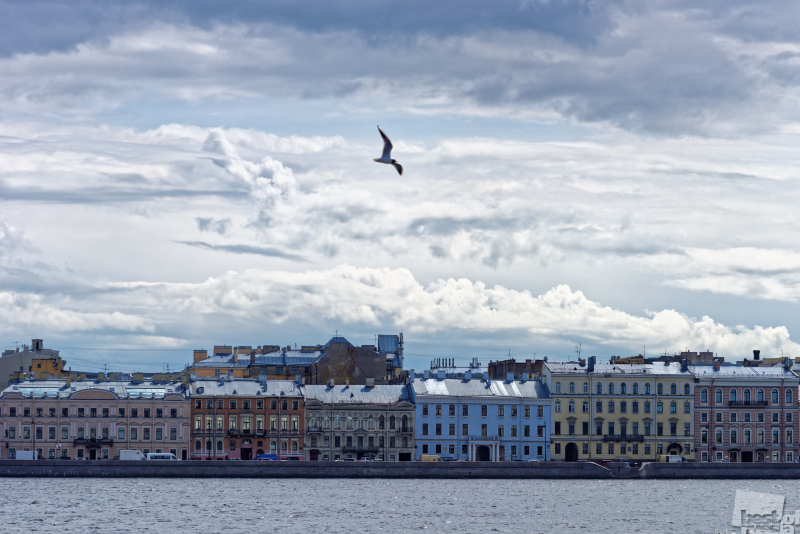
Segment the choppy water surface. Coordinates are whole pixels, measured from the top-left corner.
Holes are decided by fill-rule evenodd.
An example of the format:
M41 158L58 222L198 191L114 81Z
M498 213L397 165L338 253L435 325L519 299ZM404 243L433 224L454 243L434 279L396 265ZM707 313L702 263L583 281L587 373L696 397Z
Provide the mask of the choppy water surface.
M545 533L574 532L701 533L731 532L731 512L737 488L786 495L787 512L800 508L800 481L516 481L389 480L143 479L25 479L1 479L0 530L4 533L50 532L212 533L309 532L446 532L475 533L490 532Z

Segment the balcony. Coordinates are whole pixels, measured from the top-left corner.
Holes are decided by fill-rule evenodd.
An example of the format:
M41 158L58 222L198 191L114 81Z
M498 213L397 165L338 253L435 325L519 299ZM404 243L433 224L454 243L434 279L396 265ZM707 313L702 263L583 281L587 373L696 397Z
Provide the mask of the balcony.
M728 405L733 408L744 407L764 407L769 406L769 401L729 401Z
M618 435L614 434L614 435L608 434L610 435L604 435L603 440L607 442L612 441L643 442L646 438L642 435Z
M398 431L401 433L409 434L413 434L414 433L414 429L411 427L403 427Z
M114 440L110 438L78 438L73 440L73 446L84 446L90 448L98 448L102 446L113 446Z
M307 432L312 433L320 433L322 432L322 428L318 426L314 426L316 427L308 427L306 428Z

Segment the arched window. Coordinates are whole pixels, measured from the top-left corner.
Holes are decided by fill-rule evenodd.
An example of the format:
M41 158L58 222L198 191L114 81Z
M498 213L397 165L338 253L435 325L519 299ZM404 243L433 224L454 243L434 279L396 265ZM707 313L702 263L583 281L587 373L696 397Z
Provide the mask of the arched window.
M323 424L325 429L329 429L330 427L330 418L326 416L323 421Z
M316 418L312 418L310 424L311 427L314 428L318 428L318 419Z
M787 389L785 392L785 404L787 405L791 405L792 403L792 393L790 389Z
M341 419L339 415L336 415L334 421L334 428L339 429L341 429Z
M402 425L401 429L403 432L407 432L409 431L408 422L408 418L405 414L402 418Z
M778 391L777 389L773 389L771 393L771 400L772 404L778 404Z
M684 413L688 414L688 412L689 414L691 409L690 407L690 403L689 401L685 401L684 404Z
M569 385L569 392L570 394L574 394L575 392L575 384L574 382L570 382Z
M275 451L277 450L277 442L273 440L273 441L270 442L270 450Z
M200 440L196 440L195 443L195 451L197 452L201 451L202 444Z
M750 389L745 389L744 392L744 396L743 400L747 402L749 402L751 399L751 394Z
M677 393L677 387L676 383L672 383L670 387L670 394L672 395L676 395Z
M373 429L375 428L374 424L374 420L371 416L368 420L368 429Z
M708 393L707 389L703 388L701 391L701 402L703 403L707 403L708 401Z
M357 418L356 421L356 428L359 429L364 429L364 420L361 418Z
M353 421L352 417L347 417L346 422L346 428L349 429L353 429Z
M395 429L396 427L396 420L394 415L391 415L389 419L389 428L391 429Z
M736 402L737 400L737 390L735 389L730 389L729 396L729 400L732 402Z
M584 382L583 385L583 392L584 394L588 394L589 392L589 384L588 382Z
M561 384L560 382L556 382L555 385L555 392L556 394L560 394L561 392Z
M663 384L659 383L657 385L657 394L659 395L663 395Z
M598 382L596 385L596 394L602 394L602 383Z
M288 449L287 445L287 441L282 441L281 444L281 450L283 451L287 451Z
M218 440L217 443L217 451L222 451L223 449L223 444L222 440Z
M634 394L635 395L639 393L639 390L638 383L634 383L632 386L632 394Z
M651 387L649 382L644 384L644 394L649 395L651 392Z
M722 390L718 388L718 389L715 390L715 403L722 403Z
M385 418L382 414L379 418L379 429L385 429Z
M627 392L627 387L626 383L622 383L620 387L620 393L622 394L626 394Z
M212 444L211 440L207 440L206 445L206 449L207 451L211 451L212 449Z
M608 384L608 393L610 394L614 394L614 383L612 382Z
M684 386L684 395L689 395L690 393L690 387L688 383L687 382Z
M764 393L763 389L759 389L758 391L757 389L757 401L759 402L763 402L764 400Z

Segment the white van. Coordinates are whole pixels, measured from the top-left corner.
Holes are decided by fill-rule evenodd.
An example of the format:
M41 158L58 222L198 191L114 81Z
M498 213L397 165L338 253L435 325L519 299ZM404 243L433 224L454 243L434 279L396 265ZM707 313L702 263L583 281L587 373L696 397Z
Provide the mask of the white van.
M174 454L170 453L147 453L147 460L179 460Z
M119 450L119 460L145 460L146 458L143 453L136 450Z
M16 451L16 455L15 459L20 460L37 460L37 451Z

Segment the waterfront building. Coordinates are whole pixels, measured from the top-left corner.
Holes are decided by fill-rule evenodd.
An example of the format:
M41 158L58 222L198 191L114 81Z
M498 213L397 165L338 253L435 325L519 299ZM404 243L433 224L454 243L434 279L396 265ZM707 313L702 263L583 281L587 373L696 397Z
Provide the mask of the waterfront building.
M80 457L92 460L114 459L120 450L137 450L144 453L153 452L173 453L179 458L188 459L189 415L190 409L187 393L182 383L165 374L144 375L140 373L119 376L111 374L98 373L98 380L74 380L70 377L36 380L28 378L14 382L0 393L0 423L4 444L0 451L0 457L14 458L17 451L37 451L43 458Z
M365 385L336 385L333 381L328 385L312 385L303 387L306 403L306 460L334 461L347 459L376 458L386 461L411 461L414 456L414 409L406 385L373 385L370 381Z
M657 461L660 455L678 455L694 460L693 376L686 361L676 363L667 361L649 364L597 364L594 355L585 362L558 363L548 362L544 364L543 378L550 391L552 402L552 459L557 461L600 460Z
M445 370L440 370L434 375L424 371L422 379L411 374L411 394L416 410L415 421L416 459L425 454L434 454L459 460L483 461L534 460L549 460L548 446L550 438L550 401L548 389L541 380L532 380L525 376L519 381L510 376L505 380L497 380L467 371L462 378L446 378Z
M260 454L275 454L280 458L304 456L304 401L300 385L295 381L280 381L249 379L228 379L223 375L219 379L197 378L190 382L192 428L191 432L192 458L215 460L234 459L249 460Z
M695 459L702 462L711 461L738 462L792 462L798 459L798 421L800 406L797 398L800 379L792 370L793 361L787 358L777 365L766 367L747 367L740 364L726 364L718 362L708 365L694 365L689 367L697 380L694 386L695 425L699 430L695 436Z
M63 375L66 362L58 355L60 351L44 348L42 339L33 339L30 346L24 344L21 348L5 350L0 357L0 390L5 389L9 385L12 374L17 374L16 379L22 378L18 373L34 374L33 376L37 377L46 372L51 376Z

